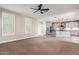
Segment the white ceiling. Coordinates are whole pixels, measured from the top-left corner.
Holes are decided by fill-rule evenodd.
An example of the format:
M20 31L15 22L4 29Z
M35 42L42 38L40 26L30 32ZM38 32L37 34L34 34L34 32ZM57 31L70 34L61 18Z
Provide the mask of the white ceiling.
M37 19L51 16L65 13L74 11L75 10L79 8L79 5L75 4L45 4L44 3L43 8L47 8L51 9L47 12L43 14L38 13L40 12L34 13L33 12L35 11L29 8L37 8L38 4L1 4L0 7L10 10L16 12L29 16Z

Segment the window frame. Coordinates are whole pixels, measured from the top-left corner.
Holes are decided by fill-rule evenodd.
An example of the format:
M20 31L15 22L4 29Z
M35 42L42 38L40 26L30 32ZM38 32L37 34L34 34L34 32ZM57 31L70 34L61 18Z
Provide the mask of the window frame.
M33 27L32 24L33 26L32 21L32 19L28 17L25 17L25 34L32 34L33 29L29 27L28 29L30 29L28 33L27 31L28 31L26 26L27 22L27 19L30 20L31 24L29 26Z
M2 36L7 36L14 35L15 34L15 15L8 12L2 12ZM13 16L14 17L14 21L13 19L14 23L13 21L14 29L13 27L14 32L10 33L6 33L5 35L4 31L3 26L4 28L3 20L3 16L4 14Z

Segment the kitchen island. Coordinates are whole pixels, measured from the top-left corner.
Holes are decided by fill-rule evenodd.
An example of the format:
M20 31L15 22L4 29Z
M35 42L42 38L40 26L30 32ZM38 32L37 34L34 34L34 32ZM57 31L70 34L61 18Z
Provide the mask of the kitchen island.
M71 35L71 31L65 30L62 31L58 30L56 32L56 37L70 37Z

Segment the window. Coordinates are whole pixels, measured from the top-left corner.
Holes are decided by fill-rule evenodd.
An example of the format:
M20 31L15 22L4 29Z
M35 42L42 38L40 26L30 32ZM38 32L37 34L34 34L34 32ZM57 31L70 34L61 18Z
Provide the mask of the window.
M15 33L15 16L11 14L7 13L4 13L3 11L2 16L2 34L3 36L12 35Z
M32 19L28 18L25 18L25 33L27 34L31 34L32 32Z

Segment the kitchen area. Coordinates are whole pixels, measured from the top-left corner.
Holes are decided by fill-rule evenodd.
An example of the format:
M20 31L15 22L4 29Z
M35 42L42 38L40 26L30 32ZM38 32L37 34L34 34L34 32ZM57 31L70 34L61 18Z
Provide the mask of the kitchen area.
M50 35L54 37L78 37L79 35L79 21L77 20L73 21L69 21L59 22L46 22L46 35Z

